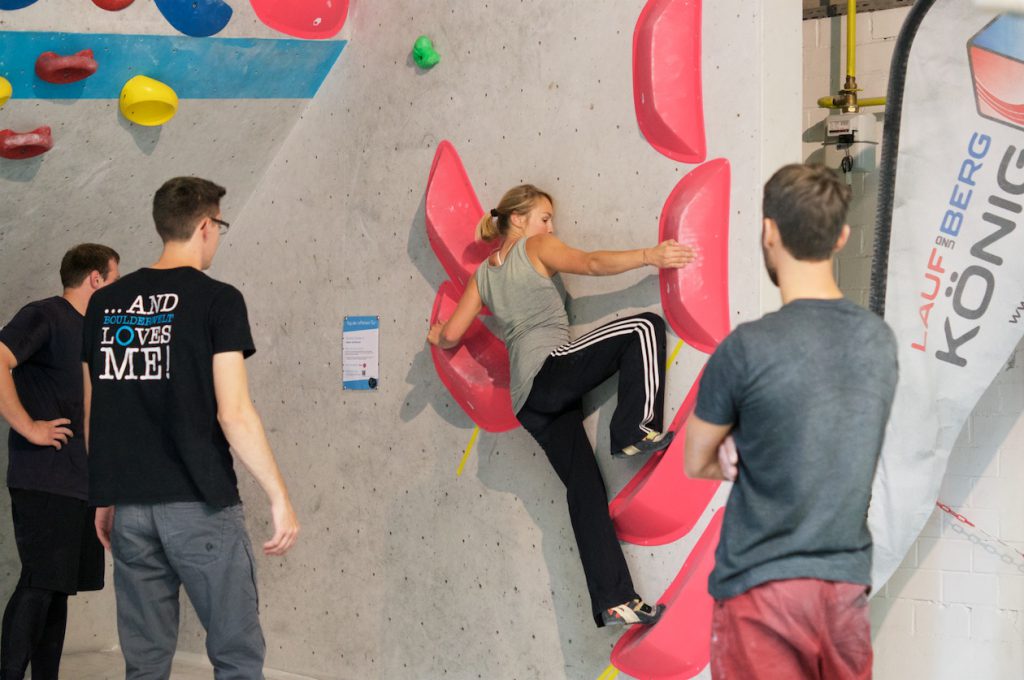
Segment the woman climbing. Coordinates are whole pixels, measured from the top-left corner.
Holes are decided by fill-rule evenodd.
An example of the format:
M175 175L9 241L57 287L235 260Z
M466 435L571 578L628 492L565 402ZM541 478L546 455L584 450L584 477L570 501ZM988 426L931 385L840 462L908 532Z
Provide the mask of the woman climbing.
M650 312L616 320L571 341L565 305L552 279L556 274L611 275L650 265L660 268L681 268L694 260L692 250L671 240L638 250L585 252L565 245L553 233L553 201L549 195L530 184L509 189L496 208L481 220L478 231L485 241L504 240L469 282L450 320L436 322L427 335L429 343L447 349L457 345L484 304L492 311L509 352L512 407L519 421L541 446L567 490L568 509L585 573L596 625L654 623L664 609L645 603L637 594L608 512L607 492L583 425L582 396L619 371L618 402L610 424L612 456L632 456L667 448L674 433L662 431L665 359L664 319Z

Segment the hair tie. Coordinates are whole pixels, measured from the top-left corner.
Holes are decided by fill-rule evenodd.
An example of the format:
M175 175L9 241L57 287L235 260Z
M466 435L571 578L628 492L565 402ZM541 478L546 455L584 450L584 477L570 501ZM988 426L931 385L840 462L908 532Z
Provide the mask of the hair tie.
M499 213L496 209L492 209L491 208L490 213L493 218L497 218L501 216Z

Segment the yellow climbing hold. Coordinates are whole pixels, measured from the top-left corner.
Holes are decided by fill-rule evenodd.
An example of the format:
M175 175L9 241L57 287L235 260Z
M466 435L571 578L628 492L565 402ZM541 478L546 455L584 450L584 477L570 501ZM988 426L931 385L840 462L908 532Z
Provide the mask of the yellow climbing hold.
M172 88L162 82L145 76L139 75L133 77L126 82L121 91L119 104L121 113L130 121L143 126L160 126L169 121L176 113L178 106L178 97Z
M0 108L9 100L12 95L13 91L11 84L6 78L0 76Z

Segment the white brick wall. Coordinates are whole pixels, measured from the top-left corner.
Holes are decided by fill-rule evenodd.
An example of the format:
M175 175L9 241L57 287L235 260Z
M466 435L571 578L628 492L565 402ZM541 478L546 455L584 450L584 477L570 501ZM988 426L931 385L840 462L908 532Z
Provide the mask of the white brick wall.
M976 531L937 509L901 566L872 601L876 680L1019 680L1024 677L1024 556L1024 455L1024 366L1013 360L981 399L957 443L939 497L980 528ZM822 124L827 112L816 107L817 98L837 93L845 74L845 17L804 22L804 160L822 162ZM838 282L848 297L866 307L868 301L876 203L877 174L853 175L854 201L850 211L851 239L837 260ZM864 97L885 96L893 44L909 8L862 14L858 18L857 78ZM987 533L1009 545L987 539ZM881 121L881 109L871 109Z

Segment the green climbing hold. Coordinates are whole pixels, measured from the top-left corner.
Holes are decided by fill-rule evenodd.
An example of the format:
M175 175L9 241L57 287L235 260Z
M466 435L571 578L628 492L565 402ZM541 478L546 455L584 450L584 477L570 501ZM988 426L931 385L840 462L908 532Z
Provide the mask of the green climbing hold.
M431 39L425 35L421 35L416 39L412 52L413 59L420 68L425 69L429 69L436 65L440 60L440 54L435 50Z

